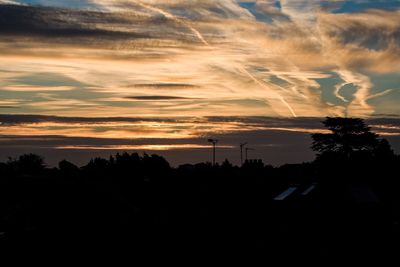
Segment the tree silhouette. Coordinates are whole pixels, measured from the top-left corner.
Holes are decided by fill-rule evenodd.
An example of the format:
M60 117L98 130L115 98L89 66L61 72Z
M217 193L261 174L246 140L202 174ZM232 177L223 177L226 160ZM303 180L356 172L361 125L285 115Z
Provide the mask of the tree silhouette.
M9 158L8 164L11 168L20 173L29 174L36 174L44 170L45 169L45 165L43 157L33 154L25 154L20 156L18 157L20 158L16 159Z
M233 168L233 164L228 161L230 160L226 159L225 159L221 165L222 168L226 170L232 169Z
M334 117L336 118L327 117L325 121L323 121L324 126L331 132L329 133L320 133L312 134L313 143L312 144L312 149L317 152L319 156L326 154L338 154L347 158L358 153L364 153L372 155L379 151L379 153L390 153L390 146L385 139L379 139L378 135L372 132L370 127L366 125L363 119L355 118L346 118Z

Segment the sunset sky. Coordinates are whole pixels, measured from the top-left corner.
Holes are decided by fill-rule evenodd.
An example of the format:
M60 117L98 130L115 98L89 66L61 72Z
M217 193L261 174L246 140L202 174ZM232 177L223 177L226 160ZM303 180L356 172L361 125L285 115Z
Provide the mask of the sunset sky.
M38 0L25 1L0 0L0 160L27 152L43 154L51 165L64 158L80 164L95 155L107 155L120 151L145 151L164 155L174 164L210 160L208 137L220 138L219 162L225 158L238 163L238 143L247 141L253 149L251 157L262 158L267 163L277 164L310 160L314 156L310 150L310 133L321 131L321 118L328 116L366 117L376 131L389 139L396 151L400 150L400 1L396 0L261 0L257 1L221 0L88 0L84 1Z

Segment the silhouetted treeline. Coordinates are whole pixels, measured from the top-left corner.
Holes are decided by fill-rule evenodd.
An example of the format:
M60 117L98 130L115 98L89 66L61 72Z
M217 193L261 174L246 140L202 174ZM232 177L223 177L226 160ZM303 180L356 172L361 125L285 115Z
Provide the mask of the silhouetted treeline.
M71 243L76 245L88 243L115 244L126 244L137 252L150 250L156 253L200 253L204 255L229 255L235 257L249 253L256 255L267 255L283 259L288 255L299 258L307 258L311 250L315 257L348 256L370 257L374 255L385 256L395 255L399 246L391 245L390 241L400 238L400 200L398 175L400 158L393 153L388 142L376 135L370 135L370 129L360 121L347 121L338 121L345 129L332 125L336 122L326 121L333 130L331 134L314 135L312 147L319 153L313 163L289 164L278 167L266 165L260 160L246 161L242 167L234 166L227 160L213 167L211 163L185 164L173 169L162 156L132 153L122 153L105 158L94 158L86 166L78 167L64 159L56 168L46 167L44 159L36 154L23 155L0 164L0 242L10 244L41 241ZM358 129L349 128L348 122Z

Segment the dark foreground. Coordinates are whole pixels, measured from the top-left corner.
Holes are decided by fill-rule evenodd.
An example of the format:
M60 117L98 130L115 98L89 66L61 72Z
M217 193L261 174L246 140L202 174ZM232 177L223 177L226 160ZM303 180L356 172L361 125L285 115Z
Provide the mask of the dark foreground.
M42 246L63 251L100 248L104 251L125 251L133 257L148 254L154 259L164 259L162 254L176 260L190 256L192 263L217 257L222 261L258 259L265 263L275 258L283 262L294 260L309 262L322 260L340 262L345 259L365 260L376 259L381 260L396 259L400 251L400 201L396 159L389 163L351 163L352 169L345 163L324 166L313 163L272 168L256 161L248 162L241 168L231 166L227 162L221 166L213 167L208 164L188 165L173 170L165 160L157 156L141 156L125 154L109 160L94 160L82 169L63 161L57 169L37 169L24 167L24 171L5 164L1 165L0 206L0 242L4 247L19 249L23 247L38 248Z

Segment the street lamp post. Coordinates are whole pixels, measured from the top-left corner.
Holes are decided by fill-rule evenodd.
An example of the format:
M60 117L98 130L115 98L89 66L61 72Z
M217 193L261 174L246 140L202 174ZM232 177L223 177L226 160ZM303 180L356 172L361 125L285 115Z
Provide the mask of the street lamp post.
M246 141L245 143L241 143L240 146L240 153L241 167L243 164L243 150L244 146L248 144Z
M213 166L215 166L216 156L216 145L218 142L218 140L216 139L208 139L208 142L212 143L213 147Z

